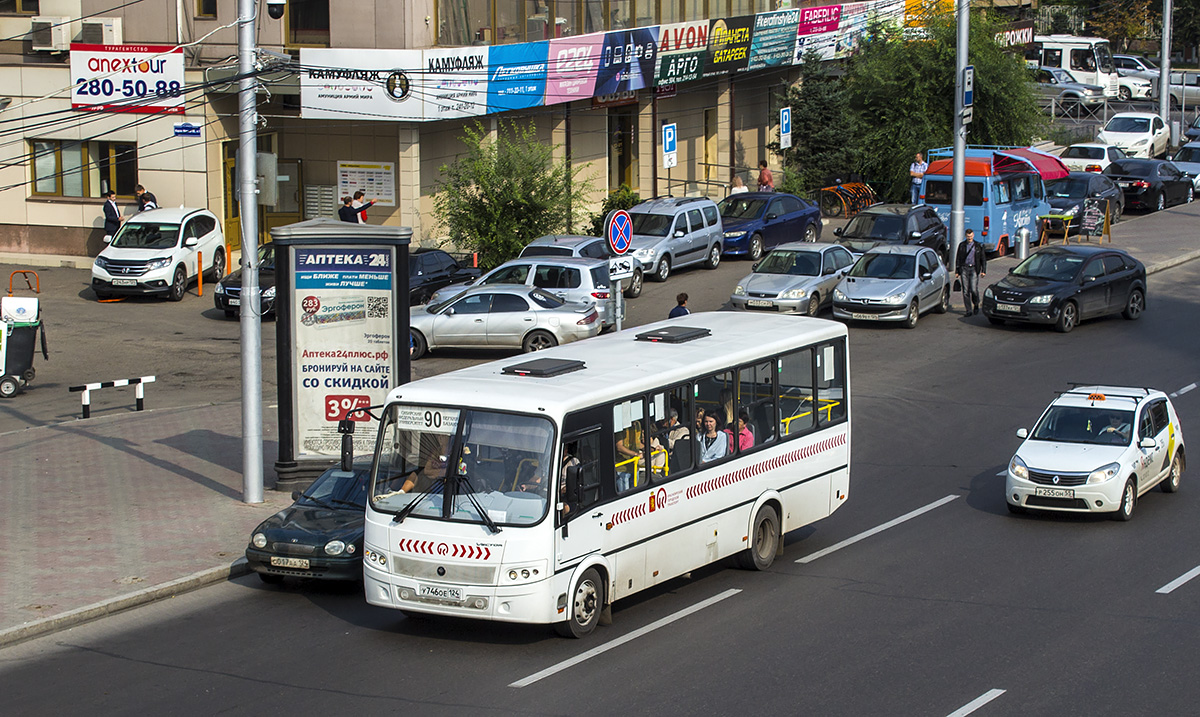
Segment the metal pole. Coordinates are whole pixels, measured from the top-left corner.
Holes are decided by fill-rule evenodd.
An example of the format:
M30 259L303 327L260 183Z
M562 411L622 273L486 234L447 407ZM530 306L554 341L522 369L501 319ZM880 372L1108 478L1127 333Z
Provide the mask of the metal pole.
M955 102L953 156L952 207L950 218L951 243L949 257L949 269L953 272L956 268L957 249L964 237L965 171L966 127L963 121L963 86L965 71L968 64L969 16L969 0L956 0L957 42L957 55L955 85Z
M256 161L257 147L256 78L250 76L255 69L256 0L238 0L238 51L240 80L238 96L239 116L239 142L237 165L240 194L239 200L242 255L242 290L240 310L241 359L242 367L243 499L245 503L263 503L261 321L261 305L257 256L258 250L258 209L256 179Z
M1170 124L1170 79L1173 0L1163 0L1163 17L1160 74L1160 104L1159 113L1162 120L1169 128ZM1181 100L1185 90L1181 78Z

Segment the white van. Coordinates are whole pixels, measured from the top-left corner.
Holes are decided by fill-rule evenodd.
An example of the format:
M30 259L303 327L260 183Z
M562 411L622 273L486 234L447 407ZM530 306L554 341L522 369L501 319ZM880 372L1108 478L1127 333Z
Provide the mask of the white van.
M1026 53L1027 62L1032 63L1036 61L1038 66L1067 69L1079 83L1103 86L1105 97L1118 98L1119 90L1118 75L1108 39L1055 34L1057 35L1036 36L1034 44Z
M219 221L213 213L203 209L174 208L149 210L129 217L95 260L92 270L92 287L98 299L106 299L116 295L164 294L171 301L181 300L191 282L196 279L203 268L214 283L224 275L226 266L225 244Z

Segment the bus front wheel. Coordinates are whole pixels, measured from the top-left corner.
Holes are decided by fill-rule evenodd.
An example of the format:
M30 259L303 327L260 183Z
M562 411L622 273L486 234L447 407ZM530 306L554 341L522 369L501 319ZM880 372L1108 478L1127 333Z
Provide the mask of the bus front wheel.
M779 548L781 538L779 518L776 509L770 505L763 505L755 517L751 532L751 544L749 549L737 555L737 565L742 569L763 571L771 566Z
M594 631L604 607L604 597L605 583L601 580L599 572L594 568L588 568L583 574L575 586L567 605L568 615L566 620L555 625L556 632L563 637L574 638L582 638Z

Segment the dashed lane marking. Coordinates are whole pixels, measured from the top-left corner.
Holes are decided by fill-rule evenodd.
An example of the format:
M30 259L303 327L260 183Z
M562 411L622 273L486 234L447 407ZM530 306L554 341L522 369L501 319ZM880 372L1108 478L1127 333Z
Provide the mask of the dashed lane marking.
M909 520L957 499L960 495L949 495L932 503L836 544L796 560L795 562L805 564L836 551Z
M1176 398L1193 390L1197 388L1197 384L1193 382L1173 393L1168 396L1171 398Z
M1200 565L1178 577L1155 591L1159 594L1168 594L1184 584L1200 575Z
M992 689L949 715L948 717L963 717L970 714L986 704L999 697L1007 691L1000 689Z

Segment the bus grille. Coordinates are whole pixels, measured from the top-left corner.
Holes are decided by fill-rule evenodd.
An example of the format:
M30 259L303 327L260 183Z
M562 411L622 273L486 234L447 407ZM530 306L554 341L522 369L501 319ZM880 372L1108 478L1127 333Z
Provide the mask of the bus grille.
M498 567L494 566L481 565L457 565L439 561L432 561L394 556L392 568L394 573L419 579L456 583L464 585L496 585ZM439 568L444 568L444 574L437 573Z

